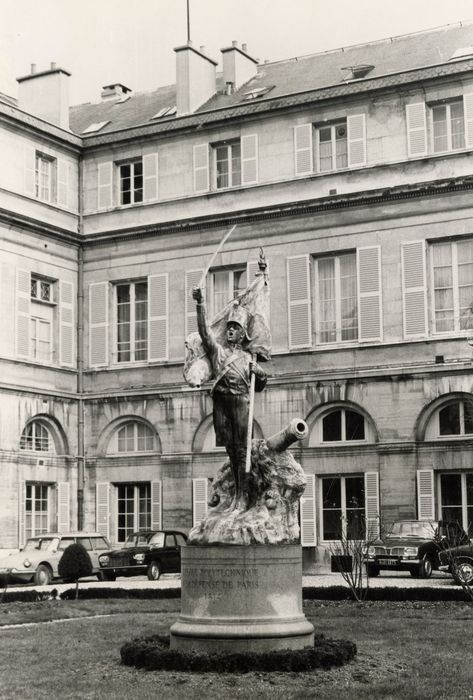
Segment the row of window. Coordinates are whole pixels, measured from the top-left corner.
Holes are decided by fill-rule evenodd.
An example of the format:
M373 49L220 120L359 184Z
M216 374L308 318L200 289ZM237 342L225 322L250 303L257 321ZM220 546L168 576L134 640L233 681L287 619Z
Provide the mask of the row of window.
M303 497L312 500L311 517L319 513L320 541L335 541L342 538L363 539L366 535L366 524L369 520L370 513L366 498L368 488L367 475L330 475L317 477L318 507L315 498L315 480L312 493ZM103 483L97 485L98 496L106 510L106 522L102 523L102 533L119 542L124 542L131 533L162 526L153 519L153 506L159 505L159 515L161 511L161 482L116 483L114 485ZM473 472L445 472L437 474L437 516L448 522L457 522L472 535L473 531ZM24 537L45 534L56 528L53 524L57 506L54 497L56 488L55 484L30 482L25 485L24 517ZM193 525L205 516L208 493L208 482L204 479L194 479L193 484ZM113 513L114 532L110 533L110 517ZM378 507L374 516L380 519ZM100 531L100 522L96 524Z
M362 414L352 408L341 408L337 407L321 413L314 425L308 439L308 446L315 446L320 444L333 445L349 443L376 442L376 437L371 422ZM453 400L443 405L435 411L426 428L425 439L473 436L473 401L465 400ZM107 451L108 454L137 453L153 452L157 450L156 434L150 426L137 420L129 420L122 425L112 434ZM44 420L35 418L26 425L20 439L20 450L51 453L55 451L54 440ZM202 445L202 452L222 448L216 443L213 428L211 425Z
M316 257L301 255L287 258L288 319L289 349L359 342L380 342L383 338L383 315L381 250L378 245L327 256ZM404 339L426 337L430 330L432 334L459 333L473 329L473 238L435 243L426 248L425 240L401 244L401 255L403 322ZM168 359L168 275L161 274L142 279L114 284L94 282L90 287L90 366L95 367L111 364L164 360ZM251 276L244 266L213 270L208 276L207 298L211 318L221 311L225 304L242 292ZM186 336L196 329L195 305L190 296L190 289L200 278L202 271L197 270L186 273ZM112 347L111 358L107 353L111 342Z
M367 165L367 132L366 115L362 113L330 122L301 124L294 127L294 172L296 176L330 172ZM413 157L457 151L473 145L473 135L468 125L473 113L473 93L454 100L435 104L417 103L406 106L406 116L408 156ZM220 190L258 183L258 134L248 134L228 141L204 143L193 146L193 190L197 193L213 190ZM125 206L156 200L158 196L158 153L133 158L126 162L108 162L98 165L98 209L106 209L116 205Z

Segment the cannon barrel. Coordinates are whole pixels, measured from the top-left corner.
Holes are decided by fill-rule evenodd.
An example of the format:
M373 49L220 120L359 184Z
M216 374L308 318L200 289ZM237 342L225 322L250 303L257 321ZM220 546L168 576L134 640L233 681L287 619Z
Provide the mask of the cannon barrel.
M305 421L299 417L291 420L289 424L284 429L267 439L266 443L268 447L277 452L281 452L288 448L292 444L298 440L304 439L308 434L308 427Z

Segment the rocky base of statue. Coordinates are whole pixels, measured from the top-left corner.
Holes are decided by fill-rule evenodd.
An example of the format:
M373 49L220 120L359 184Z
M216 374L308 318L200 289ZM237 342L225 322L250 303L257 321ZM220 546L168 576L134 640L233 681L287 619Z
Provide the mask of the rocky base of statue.
M267 441L254 439L252 449L251 471L246 477L243 492L243 504L237 501L233 476L229 461L223 465L213 483L209 501L209 509L206 518L190 531L189 544L215 544L219 543L240 545L261 544L289 544L299 542L298 510L300 497L304 491L306 480L303 470L287 447L288 443L304 437L307 431L305 423L297 418L285 430Z

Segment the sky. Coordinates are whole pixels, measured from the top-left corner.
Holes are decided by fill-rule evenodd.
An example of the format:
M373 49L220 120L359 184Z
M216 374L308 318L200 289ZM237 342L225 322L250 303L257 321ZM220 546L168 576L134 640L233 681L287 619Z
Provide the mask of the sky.
M71 73L70 104L99 101L102 86L119 81L136 92L150 90L175 82L175 56L173 48L184 44L187 39L186 0L0 0L0 91L13 96L17 94L16 78L28 74L32 63L36 64L36 71L47 70L53 62ZM196 48L204 46L208 56L221 63L220 49L230 45L233 40L247 44L248 52L255 58L272 61L304 55L473 19L473 0L332 0L328 2L320 0L189 0L190 10L191 39Z

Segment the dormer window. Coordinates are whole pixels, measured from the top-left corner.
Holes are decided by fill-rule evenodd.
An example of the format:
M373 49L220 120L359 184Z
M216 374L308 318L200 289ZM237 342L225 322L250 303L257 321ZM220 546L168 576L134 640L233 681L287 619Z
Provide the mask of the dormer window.
M150 118L153 119L159 119L165 117L169 117L177 113L177 108L174 104L174 106L168 106L161 109L154 115Z
M108 124L109 124L110 120L106 120L108 121L99 122L90 124L90 125L80 133L84 134L95 133L99 131L103 128Z
M274 88L274 84L270 86L255 87L254 89L243 93L243 100L247 101L260 98L264 96Z
M347 75L343 77L346 80L354 80L363 78L367 75L374 69L374 65L366 64L360 64L341 68L342 71L346 71Z

